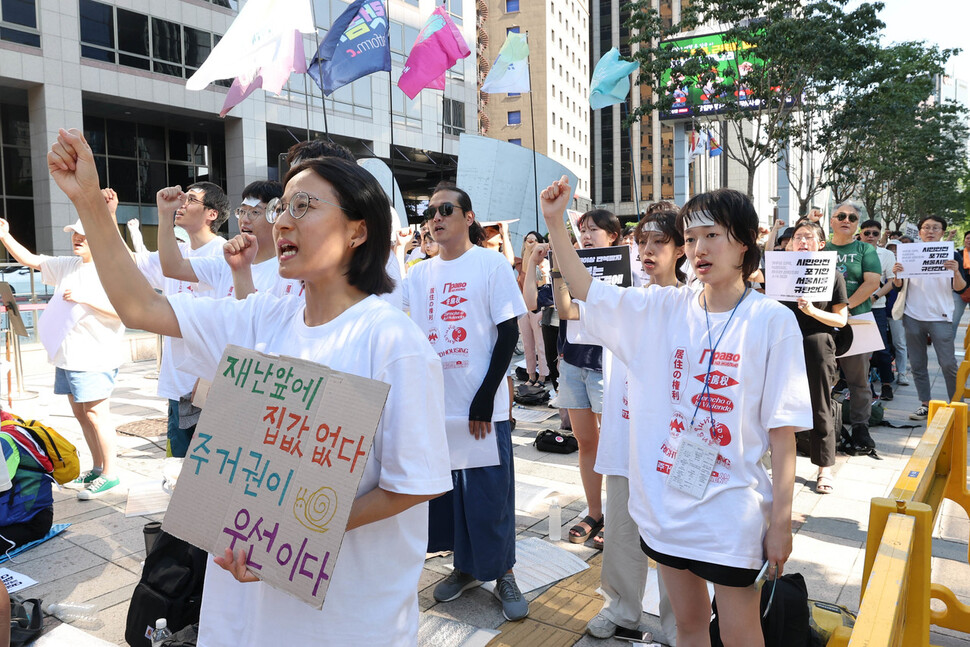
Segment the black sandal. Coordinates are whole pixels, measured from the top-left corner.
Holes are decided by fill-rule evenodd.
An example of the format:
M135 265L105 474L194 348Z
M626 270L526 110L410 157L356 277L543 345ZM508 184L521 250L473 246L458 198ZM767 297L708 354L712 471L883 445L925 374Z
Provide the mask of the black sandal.
M604 526L604 517L601 516L599 520L594 519L587 514L582 521L572 527L569 531L569 542L578 544L585 543L589 538L597 533ZM579 524L585 524L590 527L587 531Z

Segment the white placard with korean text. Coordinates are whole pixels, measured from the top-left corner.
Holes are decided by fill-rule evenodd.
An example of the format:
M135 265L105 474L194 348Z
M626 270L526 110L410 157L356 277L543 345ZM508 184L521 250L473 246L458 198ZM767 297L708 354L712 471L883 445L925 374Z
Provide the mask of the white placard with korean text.
M954 258L954 243L950 241L942 241L938 242L925 242L903 243L897 245L897 261L904 269L897 274L897 278L917 278L931 276L944 276L948 271L952 277L952 272L944 267L945 262Z
M769 251L765 253L765 295L780 301L798 301L801 297L811 302L829 302L832 297L837 258L836 252L803 252Z

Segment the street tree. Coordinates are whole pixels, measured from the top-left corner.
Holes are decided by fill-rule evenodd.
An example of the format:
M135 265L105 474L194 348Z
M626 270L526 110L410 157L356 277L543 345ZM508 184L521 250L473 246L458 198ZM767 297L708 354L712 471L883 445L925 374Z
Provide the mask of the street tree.
M630 4L631 16L627 24L639 47L632 55L640 63L638 82L651 88L650 95L630 117L637 120L657 109L666 114L683 103L683 96L696 88L704 98L703 105L690 107L689 116L704 124L723 119L729 130L722 144L725 154L747 170L747 194L752 198L755 171L764 161L776 159L802 127L793 116L808 105L826 104L838 90L852 84L857 73L865 67L882 25L877 16L882 3L864 3L851 11L846 10L847 0L817 0L806 4L801 0L694 0L683 10L680 23L668 24L648 0L636 0ZM722 32L725 47L712 52L701 48L676 49L663 42L675 36Z

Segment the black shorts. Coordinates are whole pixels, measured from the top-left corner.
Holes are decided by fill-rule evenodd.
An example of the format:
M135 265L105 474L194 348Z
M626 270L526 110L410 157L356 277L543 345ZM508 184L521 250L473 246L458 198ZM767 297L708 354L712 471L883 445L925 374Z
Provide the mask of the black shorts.
M753 585L759 573L759 569L748 569L732 567L672 556L657 552L649 547L641 538L640 545L643 552L659 564L679 570L686 570L705 580L718 585L739 588L743 588Z

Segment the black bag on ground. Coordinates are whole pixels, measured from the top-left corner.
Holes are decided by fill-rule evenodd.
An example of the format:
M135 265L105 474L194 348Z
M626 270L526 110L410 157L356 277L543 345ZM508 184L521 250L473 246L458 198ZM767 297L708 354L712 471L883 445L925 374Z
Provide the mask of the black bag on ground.
M777 582L777 587L768 617L761 620L763 634L766 647L810 647L812 638L809 619L810 614L807 589L803 576L799 572L782 576ZM719 632L719 618L715 599L713 604L714 617L710 625L710 635L712 647L723 647ZM774 582L768 581L762 586L760 608L763 612L768 603Z
M573 435L562 431L555 431L547 429L539 432L533 445L540 451L565 454L578 451L578 442Z
M21 647L30 643L39 637L43 629L43 620L42 603L40 599L31 599L21 600L14 596L10 596L11 609L10 636L10 647Z
M541 405L547 403L550 398L549 392L545 388L528 385L521 385L515 390L514 397L514 401L520 405L529 406Z
M127 616L125 640L132 647L150 647L151 643L149 636L158 618L166 618L169 629L175 633L184 627L198 622L201 604L204 576L208 556L206 552L161 530L151 551L146 558L141 578L132 595Z

